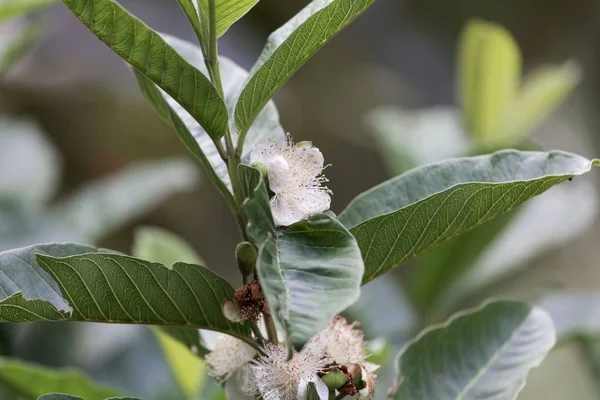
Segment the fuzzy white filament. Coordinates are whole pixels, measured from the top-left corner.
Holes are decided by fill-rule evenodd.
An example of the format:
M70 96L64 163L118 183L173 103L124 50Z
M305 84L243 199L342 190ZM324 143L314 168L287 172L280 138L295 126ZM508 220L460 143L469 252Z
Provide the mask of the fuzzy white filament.
M228 335L222 334L217 337L214 349L204 358L209 368L209 374L214 377L220 383L225 381L235 372L241 368L247 367L249 363L257 353L256 350L240 340Z
M260 394L264 400L297 400L299 393L299 384L305 385L309 382L314 382L318 374L325 365L324 361L320 355L306 349L294 354L291 360L287 361L287 349L282 346L277 346L270 344L265 347L265 356L255 361L251 364L251 370L257 387Z
M331 191L322 184L328 181L322 174L324 167L324 158L319 149L310 145L303 145L295 146L289 136L284 144L277 144L269 142L257 145L252 151L250 157L251 164L258 162L266 166L270 190L275 194L270 201L272 214L276 225L281 226L287 226L329 209L331 200Z
M357 328L357 323L349 324L344 318L338 316L325 328L310 340L307 346L312 351L321 354L326 357L328 363L345 364L363 364L367 356L363 331Z

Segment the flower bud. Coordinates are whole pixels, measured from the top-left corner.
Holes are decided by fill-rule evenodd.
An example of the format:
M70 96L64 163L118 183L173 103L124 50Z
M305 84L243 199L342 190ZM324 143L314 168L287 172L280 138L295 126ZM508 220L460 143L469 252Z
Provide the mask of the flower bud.
M326 373L326 374L320 378L327 386L330 390L334 390L339 388L346 384L347 380L347 376L344 372L337 368L336 368Z
M246 281L246 279L254 274L255 267L257 256L257 251L255 247L249 242L242 242L237 245L235 252L236 252L236 259L238 267L244 279L244 284Z

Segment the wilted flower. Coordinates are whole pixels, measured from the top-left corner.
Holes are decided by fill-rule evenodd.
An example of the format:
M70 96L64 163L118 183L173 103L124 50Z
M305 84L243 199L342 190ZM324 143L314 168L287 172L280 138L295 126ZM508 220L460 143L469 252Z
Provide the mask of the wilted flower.
M289 136L284 144L277 144L269 142L255 146L250 155L250 163L262 163L266 167L270 190L275 194L270 202L273 216L276 226L287 226L321 212L328 210L330 206L331 192L328 188L321 185L328 180L321 174L325 167L322 153L310 144L295 146Z
M251 369L258 391L264 400L294 400L305 397L309 381L315 383L318 391L324 395L323 399L327 399L327 388L317 375L325 365L323 358L306 348L294 354L291 360L287 360L288 353L286 347L270 344L265 347L265 356L258 359L251 364Z
M240 340L229 335L224 334L220 334L217 339L214 349L204 358L209 368L209 374L214 377L220 383L225 381L235 372L240 369L247 368L249 363L258 352L247 344Z

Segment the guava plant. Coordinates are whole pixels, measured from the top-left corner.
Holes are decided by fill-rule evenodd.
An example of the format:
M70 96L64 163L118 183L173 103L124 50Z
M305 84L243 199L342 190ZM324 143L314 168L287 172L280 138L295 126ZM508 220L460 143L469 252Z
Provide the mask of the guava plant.
M377 364L371 363L360 326L340 316L359 296L361 286L385 274L412 257L507 212L553 186L589 171L596 162L562 151L543 152L508 150L472 157L455 158L412 169L357 196L338 216L329 211L331 196L323 171L328 164L314 142L294 142L281 125L271 97L315 52L371 5L373 0L315 0L273 34L249 73L230 60L218 55L218 38L258 1L254 0L178 0L198 39L198 45L155 32L113 0L63 0L67 7L100 39L131 65L141 90L160 115L171 124L188 150L196 157L230 208L240 228L240 242L230 259L238 264L243 284L236 289L206 266L181 262L163 264L81 244L51 243L0 252L0 320L8 322L75 321L155 325L205 360L211 375L224 387L227 399L372 399L376 392L398 399L515 399L530 369L540 363L556 341L552 319L542 308L512 301L490 301L477 308L456 314L444 324L427 328L406 345L395 361L397 376L393 387L377 388ZM64 390L65 394L46 394L43 399L88 398L104 398L99 393ZM214 339L206 331L220 333Z

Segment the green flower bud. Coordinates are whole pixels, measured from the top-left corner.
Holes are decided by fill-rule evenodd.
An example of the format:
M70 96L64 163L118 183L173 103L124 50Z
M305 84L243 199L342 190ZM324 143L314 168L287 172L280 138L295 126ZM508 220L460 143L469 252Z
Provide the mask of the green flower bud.
M235 252L238 267L244 279L253 275L255 267L257 256L257 250L251 243L247 242L242 242L237 245Z
M346 374L341 370L336 368L328 372L321 379L327 386L330 390L334 390L339 388L346 384L347 380Z

